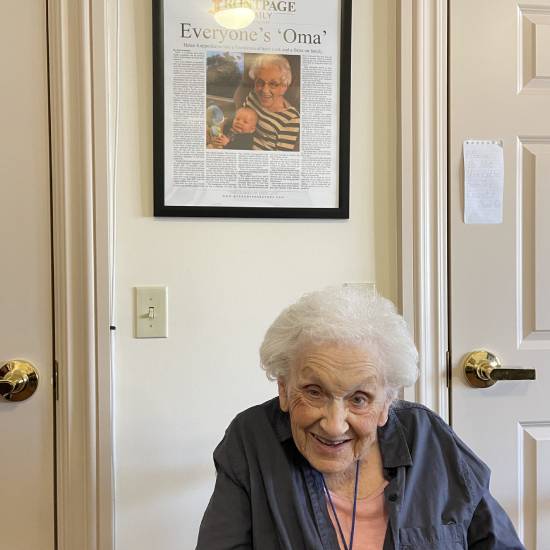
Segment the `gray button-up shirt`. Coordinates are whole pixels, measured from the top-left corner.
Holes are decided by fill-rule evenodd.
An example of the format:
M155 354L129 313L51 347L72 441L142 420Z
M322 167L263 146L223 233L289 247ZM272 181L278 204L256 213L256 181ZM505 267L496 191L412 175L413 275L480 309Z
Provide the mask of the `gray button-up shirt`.
M398 401L391 406L387 424L378 430L378 439L383 461L384 475L389 482L385 490L385 503L389 519L383 550L403 549L412 550L457 550L466 548L480 550L524 550L508 517L489 492L490 471L435 413L418 404ZM336 533L329 517L320 473L313 469L296 448L292 438L288 413L281 412L277 398L238 414L227 430L225 436L213 454L217 473L215 489L201 524L197 550L339 550Z

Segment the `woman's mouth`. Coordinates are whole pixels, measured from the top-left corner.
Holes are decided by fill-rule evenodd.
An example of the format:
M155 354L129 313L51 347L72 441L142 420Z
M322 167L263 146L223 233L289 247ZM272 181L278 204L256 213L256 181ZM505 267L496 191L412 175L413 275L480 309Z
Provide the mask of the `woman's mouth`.
M328 449L339 449L351 440L348 438L332 439L328 439L318 435L310 432L310 435L319 443L324 447Z

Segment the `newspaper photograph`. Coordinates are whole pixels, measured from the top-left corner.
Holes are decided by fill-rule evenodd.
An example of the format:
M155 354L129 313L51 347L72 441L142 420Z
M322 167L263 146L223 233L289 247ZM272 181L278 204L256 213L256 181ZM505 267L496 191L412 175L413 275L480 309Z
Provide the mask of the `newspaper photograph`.
M155 28L158 43L154 63L163 63L155 71L155 163L162 157L162 167L155 166L155 215L198 215L294 217L343 217L347 209L349 158L349 61L342 63L343 32L349 43L350 22L345 20L344 0L275 0L158 0ZM217 12L237 6L252 10L253 21L244 28L226 28L218 22ZM348 114L342 129L342 113ZM201 214L200 209L207 209L208 214Z

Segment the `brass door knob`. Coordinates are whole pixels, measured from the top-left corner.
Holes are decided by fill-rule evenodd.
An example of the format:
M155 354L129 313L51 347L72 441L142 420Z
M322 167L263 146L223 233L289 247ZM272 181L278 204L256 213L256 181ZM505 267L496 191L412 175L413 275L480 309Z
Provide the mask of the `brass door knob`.
M466 378L470 385L477 388L487 388L502 380L536 380L536 373L535 369L508 368L502 368L500 360L493 354L485 350L478 350L470 353L466 356L463 362L463 367Z
M14 360L4 363L0 368L0 397L10 401L22 401L27 399L34 394L38 385L38 373L35 367L29 362L22 360Z

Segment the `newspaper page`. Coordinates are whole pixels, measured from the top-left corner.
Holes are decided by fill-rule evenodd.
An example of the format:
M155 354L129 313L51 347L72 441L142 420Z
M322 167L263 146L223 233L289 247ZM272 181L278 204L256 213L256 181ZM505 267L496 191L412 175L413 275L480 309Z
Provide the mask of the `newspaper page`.
M312 0L242 0L253 8L256 16L251 26L238 30L227 29L217 24L211 12L212 8L232 0L164 0L163 28L164 38L164 86L165 204L169 206L205 206L307 208L338 208L340 42L341 2Z

